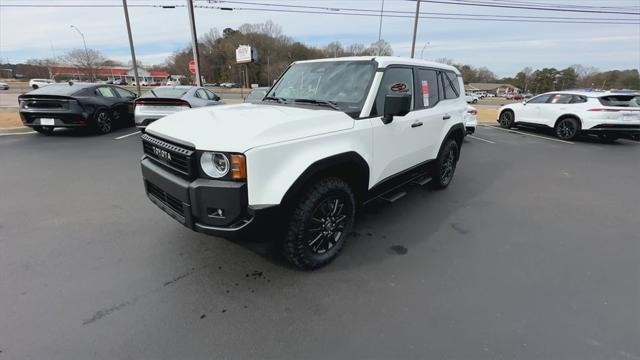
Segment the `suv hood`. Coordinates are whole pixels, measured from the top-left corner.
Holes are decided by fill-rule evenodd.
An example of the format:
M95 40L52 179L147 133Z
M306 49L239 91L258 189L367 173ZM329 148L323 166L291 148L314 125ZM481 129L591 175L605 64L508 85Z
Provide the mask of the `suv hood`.
M354 126L354 119L342 112L322 108L314 105L307 107L297 107L273 104L257 104L246 103L235 105L224 105L200 108L177 113L167 116L152 123L145 129L149 133L166 139L184 143L189 143L199 150L234 152L245 152L255 147L287 141L349 129Z

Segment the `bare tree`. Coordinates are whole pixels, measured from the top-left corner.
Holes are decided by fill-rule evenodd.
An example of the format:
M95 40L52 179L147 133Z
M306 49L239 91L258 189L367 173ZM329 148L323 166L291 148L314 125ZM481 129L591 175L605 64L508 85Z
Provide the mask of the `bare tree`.
M61 61L77 69L81 73L87 76L90 81L95 81L95 71L98 66L106 62L108 59L97 50L91 49L84 50L82 49L73 49L62 56Z
M369 48L370 53L374 55L381 56L389 56L393 55L393 51L389 43L382 39L371 44Z

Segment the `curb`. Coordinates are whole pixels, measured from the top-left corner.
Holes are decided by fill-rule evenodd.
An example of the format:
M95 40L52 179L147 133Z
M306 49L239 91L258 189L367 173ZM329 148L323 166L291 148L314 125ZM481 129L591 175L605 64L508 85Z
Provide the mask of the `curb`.
M28 127L12 127L10 128L0 128L0 134L10 134L17 133L28 132L32 131L32 129Z

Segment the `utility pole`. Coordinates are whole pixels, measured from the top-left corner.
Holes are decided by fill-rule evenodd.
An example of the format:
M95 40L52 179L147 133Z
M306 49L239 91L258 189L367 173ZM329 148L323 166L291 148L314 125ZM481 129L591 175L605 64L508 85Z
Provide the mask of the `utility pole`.
M414 58L415 51L415 47L417 31L420 7L420 0L416 0L416 11L414 23L413 36L411 52L411 58Z
M90 71L91 81L94 81L93 66L91 63L85 38L84 34L75 26L74 25L70 25L70 27L77 31L81 36L82 38L85 51L86 63L89 68Z
M200 73L199 50L198 47L196 29L194 15L194 9L192 0L186 0L187 4L187 8L189 16L191 34L192 38L192 42L193 56L195 64L195 68L196 84L198 86L202 86L202 83Z
M382 0L381 5L380 17L379 26L379 32L378 41L382 40L381 39L381 34L383 18L384 6L384 0Z
M133 68L134 72L134 82L135 80L138 96L142 95L141 94L141 90L140 83L138 75L138 70L134 47L131 30L127 4L126 0L123 0L123 6L124 10L125 18L128 34L129 43L132 59Z

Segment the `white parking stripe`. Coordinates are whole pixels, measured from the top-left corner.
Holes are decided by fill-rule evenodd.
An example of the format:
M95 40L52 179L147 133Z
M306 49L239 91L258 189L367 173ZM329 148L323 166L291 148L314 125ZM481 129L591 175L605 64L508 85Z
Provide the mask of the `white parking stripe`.
M32 134L36 134L35 130L30 132L24 132L12 133L0 134L0 136L4 136L21 135Z
M115 140L118 140L141 133L142 132L139 131L132 133L118 137L115 138Z
M495 144L495 142L485 139L472 135L467 135L467 137L477 140L478 140L492 144Z
M497 126L491 125L479 125L481 126L490 128L498 130L510 132L520 134L522 135L534 137L547 140L559 142L567 144L575 144L574 142L557 139L548 137L541 136L529 133L523 132L518 131L510 129L505 129Z

